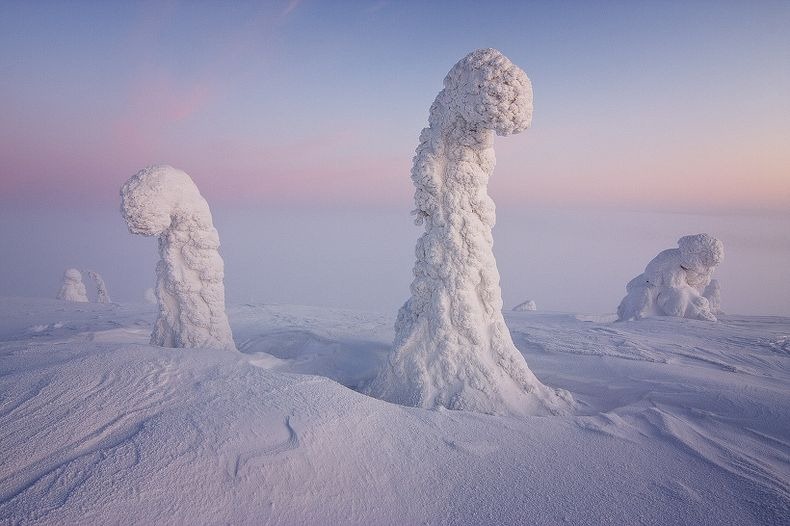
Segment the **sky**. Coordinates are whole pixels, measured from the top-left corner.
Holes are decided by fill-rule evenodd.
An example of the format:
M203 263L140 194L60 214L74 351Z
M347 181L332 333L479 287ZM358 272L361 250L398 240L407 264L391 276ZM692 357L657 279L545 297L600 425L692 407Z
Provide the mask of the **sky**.
M573 268L527 259L524 272L503 270L519 264L518 231L531 240L543 236L530 225L553 228L558 247L569 246L590 222L600 226L602 268L608 252L630 254L612 282L631 279L657 251L699 227L741 241L751 227L769 266L778 252L790 250L790 115L790 2L681 2L520 2L334 1L214 2L0 1L0 211L2 242L13 255L0 262L0 295L25 291L19 277L36 267L41 284L33 293L46 295L66 265L90 267L102 262L110 275L144 253L144 262L115 277L125 298L137 298L156 256L153 241L127 236L117 209L120 184L146 165L164 162L188 171L211 204L223 242L227 267L238 271L228 284L230 300L248 299L305 302L311 298L294 290L310 276L324 276L311 290L368 264L400 273L362 293L325 292L323 303L367 308L378 303L388 309L407 296L413 243L419 232L408 219L413 190L408 174L417 138L446 71L465 54L479 47L496 47L527 72L533 83L535 108L532 127L520 135L496 139L497 166L489 187L500 213L495 239L505 290L536 290L529 268ZM790 300L782 300L790 269L756 278L744 270L730 277L743 293L733 297L748 312L790 312ZM605 309L622 290L601 298L600 291L583 291L551 306L560 309ZM270 262L291 291L250 286ZM645 227L612 244L618 221ZM343 243L347 232L369 241L367 252ZM294 258L280 257L288 251L303 256L300 274L287 275ZM374 238L373 224L386 229L392 243ZM72 232L82 252L73 252L62 239ZM655 223L667 225L659 237L643 234ZM770 309L757 307L759 294L773 297ZM46 259L31 266L29 254Z

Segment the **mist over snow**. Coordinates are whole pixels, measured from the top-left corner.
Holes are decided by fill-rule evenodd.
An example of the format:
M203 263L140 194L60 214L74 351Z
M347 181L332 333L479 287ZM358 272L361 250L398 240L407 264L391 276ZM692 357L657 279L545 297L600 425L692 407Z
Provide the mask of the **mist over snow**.
M675 246L678 238L690 232L707 232L724 242L727 256L714 273L722 288L723 310L729 314L790 315L790 215L698 215L624 210L521 207L508 203L498 205L493 248L500 274L503 302L507 308L532 298L542 311L614 313L625 291L624 286L661 250ZM421 230L412 224L408 202L398 209L337 209L322 207L255 208L218 204L211 207L215 226L221 234L221 254L225 262L226 301L230 304L253 302L337 306L392 313L408 298L415 239ZM116 207L71 209L24 207L12 205L0 207L0 237L9 248L0 259L0 295L52 298L59 289L65 267L82 266L100 271L115 301L143 303L146 289L156 286L157 243L129 233Z

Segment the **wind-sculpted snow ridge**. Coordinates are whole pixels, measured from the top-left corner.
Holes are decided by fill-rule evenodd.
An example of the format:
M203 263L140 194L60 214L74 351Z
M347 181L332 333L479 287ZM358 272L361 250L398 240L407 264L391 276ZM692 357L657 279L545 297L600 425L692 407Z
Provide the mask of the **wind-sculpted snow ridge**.
M96 286L97 292L97 303L110 303L110 299L107 290L106 285L101 275L94 271L88 270L87 272L89 276L94 282Z
M711 275L724 256L723 245L719 240L706 233L681 237L678 242L679 247L662 251L647 265L645 271L627 284L627 294L618 307L618 320L634 320L656 315L681 317L711 321L717 321L716 314L719 309L718 300L719 294L717 285L715 292L711 290L710 295L717 304L712 308L705 290L711 283Z
M524 311L537 311L535 300L528 300L515 306L512 310L517 312Z
M131 233L158 237L160 257L157 267L156 295L158 300L159 312L151 337L151 344L167 347L201 347L236 350L225 311L223 261L219 253L219 236L213 225L209 206L190 177L185 172L166 165L155 165L144 169L127 181L121 189L121 211Z
M75 302L88 302L86 287L82 281L82 274L75 268L69 268L64 273L62 285L56 297L61 300Z
M509 135L528 128L533 111L531 83L525 73L495 49L480 49L466 56L453 67L444 80L444 87L431 106L428 127L422 130L411 174L415 186L416 224L425 224L425 232L417 243L411 297L398 312L394 349L388 361L368 387L369 394L395 403L428 408L442 407L494 414L552 414L564 412L573 403L569 393L548 388L535 377L513 343L503 318L499 276L492 249L496 207L487 193L487 184L495 166L494 134Z

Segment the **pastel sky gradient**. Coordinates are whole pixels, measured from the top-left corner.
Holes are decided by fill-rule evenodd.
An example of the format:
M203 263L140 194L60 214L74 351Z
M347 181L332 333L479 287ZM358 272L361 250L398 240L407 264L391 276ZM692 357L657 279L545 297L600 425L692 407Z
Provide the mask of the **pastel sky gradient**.
M528 73L535 88L535 115L531 131L497 141L498 166L490 190L499 205L596 206L682 210L789 210L790 202L790 2L420 2L290 0L270 2L54 2L0 1L0 202L44 203L48 206L90 206L115 202L121 183L145 165L164 161L189 172L212 203L340 206L409 207L412 189L408 174L414 148L444 74L461 56L478 47L497 47Z

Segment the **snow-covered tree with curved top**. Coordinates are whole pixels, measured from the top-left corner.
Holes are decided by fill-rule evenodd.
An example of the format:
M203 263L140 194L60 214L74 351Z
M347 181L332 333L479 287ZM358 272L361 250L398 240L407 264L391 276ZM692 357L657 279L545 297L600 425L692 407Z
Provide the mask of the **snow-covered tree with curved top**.
M442 407L496 414L556 414L568 409L572 402L569 392L545 387L533 374L512 341L501 311L502 303L499 276L493 253L492 228L495 222L495 208L486 187L495 165L493 134L508 135L523 131L530 124L532 112L532 88L527 75L496 49L480 49L466 56L452 68L444 80L444 87L431 106L428 127L422 130L411 174L415 186L416 224L425 224L425 232L417 243L411 297L399 311L393 352L383 368L367 388L370 394L396 403L429 408Z
M100 274L92 270L88 270L87 272L90 278L94 281L97 291L97 303L110 303L110 299L107 290L105 282Z
M166 165L155 165L141 170L124 184L121 190L121 211L131 233L158 237L160 260L157 265L157 281L156 292L159 310L151 338L151 344L168 347L203 347L236 350L225 311L223 261L219 253L219 236L213 225L209 206L190 177L185 172Z
M704 233L679 238L678 248L663 250L647 265L645 271L627 284L627 294L618 307L618 320L640 319L651 316L671 316L716 321L716 317L705 294L706 288L711 282L711 275L724 256L723 243L714 237Z
M88 300L86 288L82 280L82 275L78 269L74 268L68 268L64 273L62 285L56 297L61 300L75 302L88 302Z

